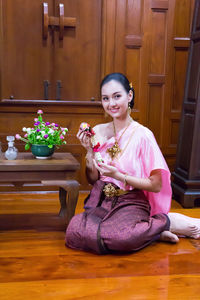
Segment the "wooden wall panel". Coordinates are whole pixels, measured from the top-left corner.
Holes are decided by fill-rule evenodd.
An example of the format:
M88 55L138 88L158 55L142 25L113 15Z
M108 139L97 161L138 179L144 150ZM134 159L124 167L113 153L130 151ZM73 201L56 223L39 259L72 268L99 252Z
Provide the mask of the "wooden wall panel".
M158 74L164 74L165 70L166 54L165 56L166 50L166 40L167 42L166 36L166 32L167 26L166 22L167 22L166 18L166 14L165 10L161 11L156 11L152 10L151 32L151 37L150 54L149 69L149 73Z
M126 72L127 76L132 83L134 87L135 93L137 95L134 107L134 117L135 119L137 115L138 117L139 109L139 102L138 100L140 96L139 93L139 87L140 69L140 53L139 49L126 49L125 54L126 52ZM137 77L136 75L137 73Z
M127 3L125 19L126 19L125 36L125 60L126 74L129 79L132 83L134 87L136 98L135 96L134 115L134 120L140 121L141 116L140 115L140 90L141 67L141 49L143 40L142 33L143 8L143 1L128 0Z
M190 37L191 26L191 22L193 15L194 4L194 0L189 1L187 0L176 0L175 4L175 8L174 27L174 36L177 37Z
M143 1L139 0L139 1L132 0L128 0L127 2L126 17L126 29L125 44L127 48L140 48L142 44L142 31L143 7Z
M161 11L166 10L168 9L169 1L167 0L151 0L151 9L159 11L159 10Z
M166 10L168 7L165 2L164 9L163 4L159 1L152 1L151 4L151 21L149 25L151 26L150 42L149 57L149 74L148 78L149 86L148 112L147 125L153 132L160 146L162 146L163 115L163 99L164 95L163 90L163 85L165 81L166 47L167 24Z
M161 145L162 135L162 130L161 132L162 125L162 121L163 107L162 103L163 101L163 97L162 86L151 85L149 88L149 99L147 123L149 124L148 127L154 134L159 145Z
M174 68L173 81L174 83L172 88L173 92L172 93L171 108L172 112L176 111L180 112L182 107L183 95L184 94L183 83L185 82L185 78L186 70L187 65L188 51L187 52L188 47L183 49L175 47L174 60Z
M126 15L127 13L126 24L126 31L127 35L130 35L141 36L142 31L142 27L143 9L143 1L141 0L136 1L134 0L127 0L127 8Z
M124 32L126 24L126 18L124 18L126 11L126 1L117 1L116 4L116 13L115 20L116 18L115 29L115 42L114 55L114 59L113 64L114 62L114 67L113 71L117 73L120 69L120 72L124 73L126 72L125 63L125 54L123 44L124 46ZM120 61L119 59L120 56Z
M102 51L101 70L102 78L107 74L111 72L114 72L114 65L115 47L116 27L116 1L114 0L106 1L108 0L103 0L103 5L102 26Z

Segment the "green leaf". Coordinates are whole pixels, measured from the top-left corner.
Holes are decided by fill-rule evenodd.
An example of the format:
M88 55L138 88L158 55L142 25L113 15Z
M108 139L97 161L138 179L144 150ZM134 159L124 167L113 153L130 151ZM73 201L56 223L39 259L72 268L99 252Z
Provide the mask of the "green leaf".
M26 144L25 146L25 150L28 150L30 148L30 144Z

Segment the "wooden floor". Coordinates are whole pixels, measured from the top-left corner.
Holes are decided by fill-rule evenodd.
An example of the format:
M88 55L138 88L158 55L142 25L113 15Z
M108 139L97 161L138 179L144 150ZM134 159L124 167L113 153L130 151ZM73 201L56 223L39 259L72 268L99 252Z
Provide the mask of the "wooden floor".
M23 299L27 300L36 299L96 299L139 299L143 300L150 299L200 299L200 240L181 239L179 244L155 243L139 252L126 255L110 255L102 256L69 249L65 247L64 239L65 235L65 226L63 221L56 215L59 210L58 193L38 194L29 194L0 194L0 299ZM200 217L200 208L184 210L174 200L172 211L181 212L196 217ZM86 194L80 194L76 213L81 212L84 198Z

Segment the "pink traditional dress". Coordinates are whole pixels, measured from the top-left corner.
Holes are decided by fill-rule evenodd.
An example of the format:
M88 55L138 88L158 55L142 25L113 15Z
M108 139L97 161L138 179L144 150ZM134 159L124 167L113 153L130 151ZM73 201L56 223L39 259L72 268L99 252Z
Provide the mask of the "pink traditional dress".
M95 183L91 192L85 201L84 212L73 217L68 226L66 233L66 246L76 249L90 251L100 254L137 251L159 239L161 232L169 229L170 223L167 214L170 208L171 199L170 173L162 154L151 131L145 127L134 121L129 126L123 134L123 130L116 135L121 151L113 160L106 150L113 146L115 142L115 137L108 139L99 149L101 155L105 163L115 166L122 173L141 178L148 178L153 170L160 170L162 175L162 188L160 192L156 193L138 190L131 186L126 185L122 182L109 177L103 176ZM109 196L104 192L105 188L110 182L116 191L122 191L122 194L117 194Z
M171 200L172 194L171 190L170 173L169 169L157 143L152 132L147 128L136 122L132 122L122 136L123 129L116 136L117 141L120 137L120 147L122 151L116 159L112 160L107 152L108 148L112 147L115 141L114 137L110 138L107 142L103 144L99 150L106 164L110 164L114 166L122 173L134 176L140 178L148 178L153 170L161 169L162 179L162 188L160 192L156 193L144 191L145 194L150 203L151 209L151 215L159 213L168 213L171 206ZM124 183L115 179L109 177L101 176L100 179L104 181L108 181L114 183L122 189L127 190L127 189L131 190L134 188L130 186L124 186Z

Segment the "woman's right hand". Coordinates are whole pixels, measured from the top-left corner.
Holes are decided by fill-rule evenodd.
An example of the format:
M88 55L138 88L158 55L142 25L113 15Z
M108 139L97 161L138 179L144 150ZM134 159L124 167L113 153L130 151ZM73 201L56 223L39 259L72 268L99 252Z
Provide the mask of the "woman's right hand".
M80 141L82 145L87 151L88 152L92 152L92 147L91 138L92 137L88 136L87 132L84 131L79 129L78 134L77 132L77 137Z

